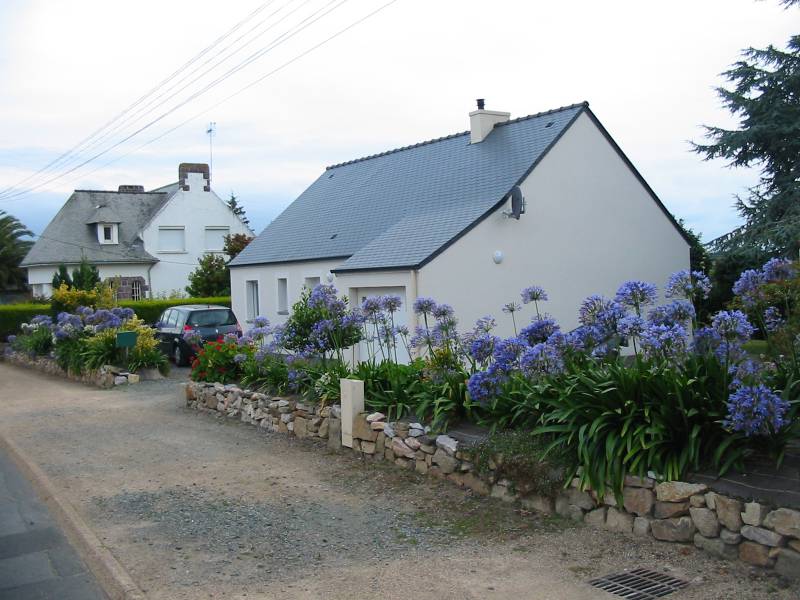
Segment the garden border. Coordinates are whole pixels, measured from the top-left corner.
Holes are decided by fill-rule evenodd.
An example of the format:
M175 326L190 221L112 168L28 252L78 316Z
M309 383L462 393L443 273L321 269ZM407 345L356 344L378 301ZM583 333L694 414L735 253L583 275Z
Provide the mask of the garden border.
M7 346L6 351L0 354L0 359L14 365L39 371L44 373L57 376L81 383L105 389L119 385L134 384L139 383L141 378L140 374L128 372L109 365L102 367L101 369L80 374L69 373L60 367L53 358L41 356L31 356L25 353L11 351Z
M606 493L602 498L593 490L581 490L577 478L554 498L527 493L525 484L497 478L497 467L503 457L495 457L486 476L478 473L468 449L448 435L431 436L423 424L411 422L387 422L381 413L353 415L352 432L352 450L366 460L392 461L399 467L448 480L461 487L508 502L518 502L527 510L558 515L593 526L631 535L650 537L661 541L693 544L700 549L722 559L738 559L755 566L773 569L783 576L800 579L800 510L783 507L772 507L756 502L748 502L713 492L704 484L681 482L658 483L653 478L626 476L621 507L612 493ZM191 409L215 413L272 431L308 438L326 440L326 448L342 452L342 408L338 405L319 408L293 398L278 397L219 383L189 382L183 384L180 401Z

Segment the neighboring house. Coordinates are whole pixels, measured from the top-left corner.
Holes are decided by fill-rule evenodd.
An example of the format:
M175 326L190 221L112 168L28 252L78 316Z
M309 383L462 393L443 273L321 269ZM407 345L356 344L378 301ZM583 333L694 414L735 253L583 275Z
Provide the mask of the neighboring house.
M174 289L184 293L189 274L197 267L199 258L208 253L222 253L224 235L241 233L252 235L251 231L210 188L208 164L183 163L179 167L179 182L147 192L138 185L121 185L117 191L76 190L38 238L22 263L28 272L28 281L35 296L48 297L52 291L52 280L59 264L66 264L71 271L84 256L99 269L101 280L114 279L118 285L118 297L125 299L137 299L171 293Z
M672 272L689 267L689 242L680 227L585 103L511 120L508 113L485 110L479 100L479 109L471 113L469 131L331 166L231 262L232 303L239 320L250 321L259 314L281 323L304 286L332 282L356 306L367 296L392 293L402 296L406 310L397 319L412 329L418 322L408 306L418 297L430 297L453 306L463 331L471 327L475 320L490 313L498 319L500 334L513 335L511 319L500 310L505 303L520 300L520 289L534 284L544 287L551 299L542 306L566 328L576 327L579 303L591 293L613 295L623 280L642 279L662 285ZM513 214L513 195L525 200ZM527 321L533 309L529 305L521 318Z

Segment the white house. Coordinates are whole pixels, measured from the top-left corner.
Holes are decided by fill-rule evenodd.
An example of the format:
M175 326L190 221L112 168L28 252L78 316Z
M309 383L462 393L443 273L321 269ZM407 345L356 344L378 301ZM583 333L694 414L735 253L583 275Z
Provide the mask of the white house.
M592 293L612 295L625 279L642 279L662 285L671 273L689 267L689 242L675 220L585 103L511 120L509 113L484 110L482 100L471 114L469 131L331 166L277 218L231 263L232 307L242 322L260 314L280 323L305 286L331 281L355 306L367 296L390 293L401 295L406 309L418 297L430 297L453 306L464 330L487 313L498 318L500 335L513 335L512 321L500 311L505 303L519 300L522 287L541 285L550 297L544 308L567 329L577 326L577 310L582 300ZM405 310L399 319L413 328L417 324L413 312Z
M224 236L231 234L252 234L251 230L210 187L208 164L182 163L179 167L179 182L147 192L139 185L121 185L117 191L76 190L41 234L22 263L27 268L29 284L35 296L48 297L52 291L52 278L60 264L66 264L70 271L85 257L98 268L102 281L113 277L119 284L118 294L120 298L138 299L183 290L188 283L188 275L198 266L198 259L207 253L222 253Z

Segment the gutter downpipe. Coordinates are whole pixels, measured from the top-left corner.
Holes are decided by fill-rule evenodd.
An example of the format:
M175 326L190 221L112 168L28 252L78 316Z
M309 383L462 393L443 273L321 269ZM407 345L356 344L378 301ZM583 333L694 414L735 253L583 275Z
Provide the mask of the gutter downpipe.
M413 333L419 325L419 317L413 309L413 305L418 297L418 275L419 271L416 269L412 269L411 272L409 295L407 302L407 310L409 311L410 321L410 329ZM418 358L421 354L418 349L414 349L412 352L415 356L411 358Z

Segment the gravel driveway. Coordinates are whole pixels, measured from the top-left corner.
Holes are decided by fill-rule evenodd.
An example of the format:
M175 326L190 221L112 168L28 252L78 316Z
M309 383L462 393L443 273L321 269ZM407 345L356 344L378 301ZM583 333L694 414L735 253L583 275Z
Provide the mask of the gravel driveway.
M493 598L599 600L616 598L585 584L590 578L636 567L666 570L693 583L670 597L676 600L701 599L798 598L800 590L769 574L713 559L688 546L667 545L535 516L495 500L476 498L452 486L380 463L365 463L350 455L332 455L309 440L298 440L187 410L178 399L178 380L187 373L182 369L169 379L104 392L0 363L0 427L44 469L151 599L176 600L201 598L268 599L476 599Z

